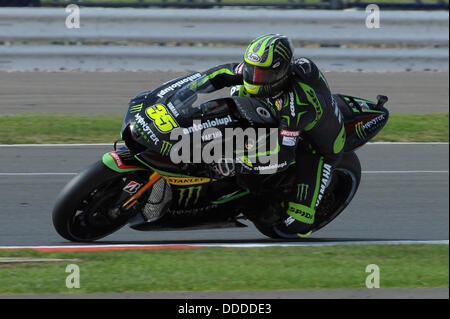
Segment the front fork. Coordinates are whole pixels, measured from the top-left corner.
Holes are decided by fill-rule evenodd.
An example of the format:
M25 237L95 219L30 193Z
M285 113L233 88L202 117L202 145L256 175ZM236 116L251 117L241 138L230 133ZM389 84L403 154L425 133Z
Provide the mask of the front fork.
M118 202L123 202L120 206L120 211L124 213L129 213L139 200L161 177L160 173L153 172L146 183L144 184L139 180L130 179L123 189L121 197ZM103 155L102 160L103 164L109 168L119 173L129 173L141 171L148 171L148 169L138 165L133 157L127 149L110 152Z
M161 177L160 173L154 172L150 175L148 182L144 185L132 196L123 204L122 203L122 208L128 211L130 209L136 204L139 198L157 182Z

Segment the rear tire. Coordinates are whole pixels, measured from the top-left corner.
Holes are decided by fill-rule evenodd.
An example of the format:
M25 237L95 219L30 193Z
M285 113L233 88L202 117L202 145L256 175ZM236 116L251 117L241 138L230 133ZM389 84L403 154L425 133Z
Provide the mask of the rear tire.
M361 177L361 169L360 162L357 156L354 152L344 153L342 160L334 169L331 184L328 188L319 206L316 211L315 221L311 233L315 232L325 226L333 220L346 208L353 198L359 186ZM274 226L261 224L254 222L257 229L266 236L275 239L300 239L297 234L285 234L274 230ZM280 212L280 216L284 216L284 212Z
M333 176L334 180L334 184L328 193L329 197L323 199L321 203L317 209L315 222L312 231L312 233L324 227L337 217L346 208L353 198L359 188L361 176L361 168L359 159L353 151L348 153L344 153L344 157L340 164L335 168Z
M112 207L122 191L122 179L124 175L107 168L100 160L86 169L69 182L61 191L56 200L52 216L54 226L59 235L68 240L79 242L90 242L104 237L116 231L125 225L127 221L122 218L113 219L108 216L107 211Z

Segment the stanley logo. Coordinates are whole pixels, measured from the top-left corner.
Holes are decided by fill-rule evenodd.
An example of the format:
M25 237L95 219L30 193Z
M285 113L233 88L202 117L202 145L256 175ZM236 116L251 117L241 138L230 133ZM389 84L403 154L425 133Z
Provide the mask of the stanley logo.
M175 177L163 176L169 184L180 186L190 185L194 185L207 183L211 181L211 179L210 178L198 177Z

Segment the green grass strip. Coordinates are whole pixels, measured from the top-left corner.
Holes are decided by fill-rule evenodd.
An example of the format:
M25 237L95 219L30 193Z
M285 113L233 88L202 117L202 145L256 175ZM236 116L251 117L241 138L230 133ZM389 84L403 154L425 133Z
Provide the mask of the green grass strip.
M390 117L386 125L380 133L372 140L375 141L404 142L449 142L449 115L448 114L431 113L433 114L390 114Z
M64 143L111 143L120 138L120 131L124 115L108 114L92 114L88 115L70 114L0 114L0 144L21 144Z
M171 249L157 250L66 252L0 251L0 257L15 256L81 259L76 262L61 263L0 265L0 294L25 293L74 293L119 292L181 291L289 290L302 289L366 288L366 267L370 264L376 264L379 268L380 288L409 287L449 287L449 245L342 245L341 246L299 247ZM75 263L80 267L80 288L67 289L66 284L66 265Z
M0 114L0 144L59 143L111 143L119 138L123 115L110 114L106 115L102 114L81 115L75 114ZM371 141L414 142L449 142L449 119L448 114L392 114L385 128Z

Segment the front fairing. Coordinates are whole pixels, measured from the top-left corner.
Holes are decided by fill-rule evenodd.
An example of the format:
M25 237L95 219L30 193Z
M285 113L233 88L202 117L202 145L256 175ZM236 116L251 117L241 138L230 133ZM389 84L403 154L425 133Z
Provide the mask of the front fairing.
M199 77L200 73L195 74L173 80L162 85L156 89L140 93L129 102L128 109L122 124L121 135L125 141L134 142L136 145L131 145L131 149L136 152L144 150L152 151L157 153L164 152L167 145L164 141L170 141L170 134L174 129L185 126L189 124L187 117L180 110L180 104L186 109L193 109L193 104L197 98L195 93L189 90L190 81ZM180 91L185 93L175 100L173 95L178 95Z
M154 90L141 93L131 100L121 128L121 136L130 151L153 168L163 170L169 173L186 174L186 165L177 165L172 162L169 155L173 145L179 140L180 134L189 135L193 132L193 121L198 119L202 123L206 121L205 114L212 116L228 116L228 110L225 104L213 103L196 105L197 94L190 89L190 79L198 78L195 74L187 77L176 79L159 87ZM203 165L188 165L192 169ZM176 83L184 83L181 87Z
M242 97L230 97L208 101L203 103L197 102L197 93L191 90L189 81L179 88L177 83L185 83L188 77L169 82L154 90L141 93L130 101L122 126L122 138L130 151L149 166L169 173L182 174L194 174L200 176L199 174L206 174L205 165L192 159L179 164L174 164L170 157L172 148L181 138L190 137L191 156L198 155L202 145L208 143L217 136L225 136L225 128L245 128L251 126L272 127L274 123L268 112L262 113L264 105L253 99Z

